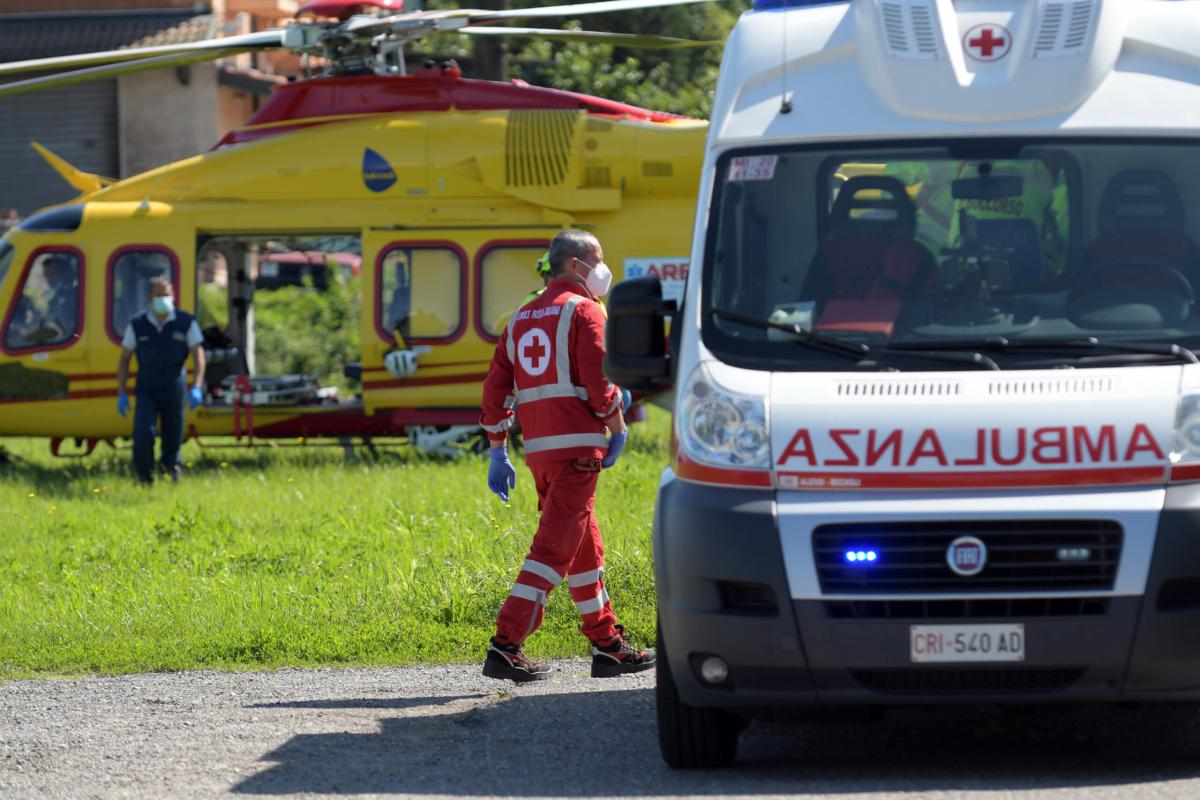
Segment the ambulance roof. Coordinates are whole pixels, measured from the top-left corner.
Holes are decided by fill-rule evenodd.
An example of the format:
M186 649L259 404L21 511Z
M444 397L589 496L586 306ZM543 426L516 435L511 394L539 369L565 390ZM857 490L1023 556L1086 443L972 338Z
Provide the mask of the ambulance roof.
M742 16L727 42L713 113L711 140L717 146L739 143L937 137L952 135L1075 134L1187 136L1200 129L1200 0L757 0L755 9ZM780 113L785 97L792 111Z

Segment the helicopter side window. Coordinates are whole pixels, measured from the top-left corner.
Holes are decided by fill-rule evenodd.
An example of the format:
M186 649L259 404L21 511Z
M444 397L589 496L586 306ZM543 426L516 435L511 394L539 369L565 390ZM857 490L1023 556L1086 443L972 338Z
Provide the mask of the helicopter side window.
M146 307L150 280L156 277L162 277L172 282L178 292L178 272L176 260L168 250L157 248L127 249L117 252L110 262L109 277L108 333L114 342L119 342L130 319Z
M76 250L39 250L31 259L24 279L10 311L4 335L4 345L7 350L24 350L67 345L77 337L82 327L81 288L82 281L81 258Z
M466 263L465 254L454 245L418 245L396 244L385 250L381 261L378 282L376 318L379 335L390 342L397 331L405 341L455 338L462 330Z
M498 244L487 247L479 257L479 329L488 337L496 338L505 327L513 311L517 309L530 294L543 287L543 282L536 273L535 266L538 260L547 250L548 242L522 243Z

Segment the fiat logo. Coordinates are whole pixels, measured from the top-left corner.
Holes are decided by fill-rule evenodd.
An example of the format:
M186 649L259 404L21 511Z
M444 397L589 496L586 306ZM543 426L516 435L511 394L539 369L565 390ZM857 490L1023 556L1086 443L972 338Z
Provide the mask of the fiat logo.
M946 560L949 567L955 574L966 577L977 575L984 569L987 559L987 550L985 545L980 539L970 536L964 536L956 539L947 547Z

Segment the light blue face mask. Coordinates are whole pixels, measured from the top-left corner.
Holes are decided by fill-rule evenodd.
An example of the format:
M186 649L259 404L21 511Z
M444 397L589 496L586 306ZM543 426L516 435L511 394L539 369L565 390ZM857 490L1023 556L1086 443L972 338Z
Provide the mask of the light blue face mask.
M173 308L173 301L171 297L165 296L155 296L151 302L152 310L160 316L165 316L170 314Z

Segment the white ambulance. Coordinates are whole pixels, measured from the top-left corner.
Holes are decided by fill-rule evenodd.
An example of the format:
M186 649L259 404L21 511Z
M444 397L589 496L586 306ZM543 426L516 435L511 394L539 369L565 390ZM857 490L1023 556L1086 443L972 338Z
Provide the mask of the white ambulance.
M652 277L625 281L611 295L608 370L614 381L645 391L675 386L673 459L658 496L654 533L661 652L657 694L662 754L674 767L729 764L745 719L934 703L1192 701L1200 700L1200 358L1200 66L1200 3L1196 0L763 0L738 22L727 45L707 145L688 286L674 314Z

